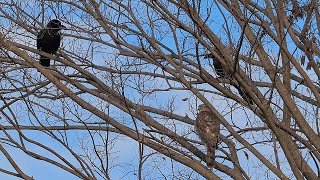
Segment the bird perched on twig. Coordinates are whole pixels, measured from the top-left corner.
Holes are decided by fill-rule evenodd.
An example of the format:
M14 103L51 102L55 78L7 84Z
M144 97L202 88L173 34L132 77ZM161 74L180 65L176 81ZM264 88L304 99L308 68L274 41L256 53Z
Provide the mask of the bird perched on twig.
M205 145L207 150L207 154L206 161L208 167L210 168L214 166L215 156L215 152L217 148L217 144L219 141L220 126L220 122L214 114L205 104L201 104L198 108L199 112L196 119L195 126L195 130L197 134L201 140Z
M231 84L232 85L237 89L241 97L246 101L251 104L253 104L253 100L252 99L245 90L238 85L234 82L232 77L230 71L227 71L224 67L220 61L218 61L211 53L209 54L203 55L206 57L204 58L209 58L213 59L213 65L216 72L218 76L218 77L223 78L230 78ZM218 54L223 58L224 58L219 52Z
M61 37L61 35L59 31L66 28L66 27L62 25L60 21L56 19L54 19L50 21L49 22L44 30L43 28L38 34L37 37L37 49L47 53L54 54L56 53L60 45ZM40 55L40 59L39 63L43 66L49 67L50 65L50 58L48 58L42 55Z
M205 59L206 59L210 58L214 60L213 63L214 68L219 78L220 77L225 77L227 73L226 72L225 68L223 67L222 63L221 63L210 53L211 54L206 54L204 55ZM223 59L223 56L222 57Z

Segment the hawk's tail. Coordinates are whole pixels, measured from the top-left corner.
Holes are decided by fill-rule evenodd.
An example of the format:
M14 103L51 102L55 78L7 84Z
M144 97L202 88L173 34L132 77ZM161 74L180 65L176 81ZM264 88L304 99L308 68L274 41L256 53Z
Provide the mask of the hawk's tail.
M214 167L215 157L215 148L211 148L213 149L208 149L207 152L206 163L208 167L209 168L210 168Z
M49 67L50 65L50 59L44 56L40 56L40 60L39 63L43 66Z

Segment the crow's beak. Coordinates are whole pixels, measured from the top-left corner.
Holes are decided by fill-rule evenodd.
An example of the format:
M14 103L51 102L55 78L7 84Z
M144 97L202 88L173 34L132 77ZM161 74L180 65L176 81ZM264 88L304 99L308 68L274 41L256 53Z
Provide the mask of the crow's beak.
M63 25L60 25L60 29L65 29L67 28Z

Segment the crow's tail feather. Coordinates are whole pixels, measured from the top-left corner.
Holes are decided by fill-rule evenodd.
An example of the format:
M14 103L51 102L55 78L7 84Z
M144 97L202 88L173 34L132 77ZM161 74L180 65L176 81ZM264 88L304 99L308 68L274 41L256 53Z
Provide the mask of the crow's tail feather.
M253 105L253 101L252 99L246 91L234 83L232 82L231 84L237 89L241 97L246 101L252 105Z
M251 97L250 97L246 91L245 93L243 89L238 89L239 93L243 99L252 105L253 105L253 101Z
M40 60L39 63L43 66L49 67L50 65L50 59L44 56L40 56Z

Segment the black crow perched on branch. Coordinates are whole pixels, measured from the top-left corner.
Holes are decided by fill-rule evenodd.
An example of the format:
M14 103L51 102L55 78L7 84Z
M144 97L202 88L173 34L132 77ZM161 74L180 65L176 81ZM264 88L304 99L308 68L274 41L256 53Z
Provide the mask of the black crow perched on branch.
M224 77L228 74L222 64L210 53L211 54L207 54L205 55L205 59L211 58L212 60L213 58L213 65L216 72L219 78L220 77ZM221 56L222 58L224 57L222 56Z
M216 72L219 78L228 78L228 76L232 76L231 75L230 71L227 71L223 66L221 62L219 61L210 53L211 54L206 54L205 57L206 59L209 58L213 59L213 65ZM234 82L232 77L230 77L231 85L233 85L238 91L241 97L246 101L251 104L253 104L253 101L246 91ZM222 57L220 58L225 58L219 53L218 54Z
M59 20L53 19L47 25L45 29L43 29L38 33L37 38L37 49L47 53L54 54L56 53L60 45L61 37L61 33L60 35L59 31L66 28L67 27L63 26ZM39 63L43 66L49 67L50 65L50 58L43 56L41 54Z

